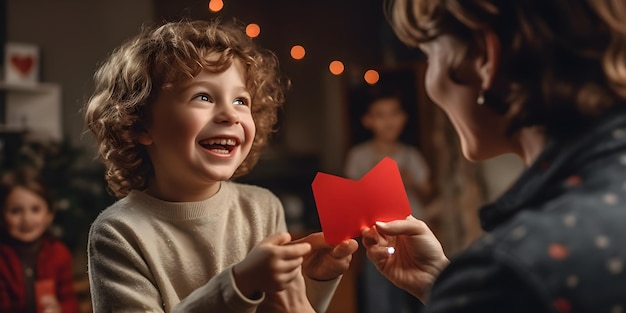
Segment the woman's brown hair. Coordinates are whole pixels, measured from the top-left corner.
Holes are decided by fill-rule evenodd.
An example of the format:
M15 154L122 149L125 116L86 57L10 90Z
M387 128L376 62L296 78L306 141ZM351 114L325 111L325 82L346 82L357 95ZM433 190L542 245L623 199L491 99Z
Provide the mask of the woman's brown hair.
M511 114L513 118L510 128L511 133L522 127L535 125L544 126L548 136L566 136L582 130L581 126L592 117L618 105L623 106L626 94L626 3L622 0L506 0L388 0L387 5L388 17L398 37L407 44L413 46L433 40L441 35L451 35L463 44L457 63L484 51L484 43L481 35L488 31L494 32L500 40L501 57L494 87L485 92L485 104L497 112ZM455 67L461 64L453 64L449 74L454 78Z

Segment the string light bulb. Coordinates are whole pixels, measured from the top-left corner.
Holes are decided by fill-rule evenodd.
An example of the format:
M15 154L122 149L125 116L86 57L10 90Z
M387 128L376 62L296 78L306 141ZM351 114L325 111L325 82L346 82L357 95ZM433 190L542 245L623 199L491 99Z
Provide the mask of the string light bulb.
M364 79L368 84L373 85L377 83L380 77L378 72L376 70L370 69L371 70L367 70L364 75Z
M344 65L341 61L337 60L333 60L335 61L330 62L329 66L329 70L332 74L336 75L340 75L344 70L345 69Z
M306 52L303 46L299 45L296 45L291 48L291 53L290 53L293 59L298 60L303 59L306 53Z
M253 23L246 25L246 34L251 38L255 38L259 36L260 34L260 26L257 24Z
M210 11L214 12L218 12L223 9L224 5L223 1L221 0L210 0L208 4L208 7Z

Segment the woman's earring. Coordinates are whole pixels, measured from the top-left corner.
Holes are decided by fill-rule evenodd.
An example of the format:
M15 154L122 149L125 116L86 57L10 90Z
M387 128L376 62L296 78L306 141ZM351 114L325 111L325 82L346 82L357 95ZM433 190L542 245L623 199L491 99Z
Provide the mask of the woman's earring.
M485 100L484 95L482 90L481 90L479 95L476 101L478 105L482 106L483 104L484 106Z

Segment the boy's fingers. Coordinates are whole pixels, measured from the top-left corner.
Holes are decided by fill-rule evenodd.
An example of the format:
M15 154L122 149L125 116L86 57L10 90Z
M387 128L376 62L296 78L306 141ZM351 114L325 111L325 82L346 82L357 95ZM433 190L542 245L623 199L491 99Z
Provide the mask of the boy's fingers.
M284 258L290 259L302 257L307 254L311 251L311 245L308 243L304 242L302 243L292 244L288 245L284 245L280 247L280 256Z
M309 235L305 237L292 241L291 242L292 244L305 242L310 244L313 250L314 250L322 248L327 248L332 247L328 244L327 244L325 240L322 232L317 232Z
M291 235L287 232L279 232L268 236L262 240L259 244L266 244L283 245L290 242L291 240Z
M282 260L281 265L281 272L289 272L293 271L297 269L302 265L302 261L303 261L302 257L297 257L299 258L295 258L286 260Z
M358 249L358 245L357 241L353 239L349 239L349 240L344 241L339 244L333 248L332 252L332 256L336 258L343 258L353 254Z
M312 250L323 249L332 249L332 256L338 258L342 258L352 254L358 249L358 244L355 239L351 239L345 240L335 246L328 244L325 240L322 232L316 232L305 237L297 240L292 241L291 243L299 243L306 242L311 245Z
M278 257L285 259L291 259L301 257L307 254L311 251L311 245L306 242L291 244L291 235L286 232L279 232L274 234L270 235L262 240L258 245L267 245L276 246L272 249L274 249Z

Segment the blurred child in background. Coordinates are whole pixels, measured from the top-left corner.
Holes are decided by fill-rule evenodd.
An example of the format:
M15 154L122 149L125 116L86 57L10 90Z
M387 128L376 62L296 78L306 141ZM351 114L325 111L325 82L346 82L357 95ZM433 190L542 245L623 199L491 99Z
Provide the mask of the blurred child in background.
M395 160L399 168L412 211L412 215L419 218L423 216L423 203L430 196L431 190L429 169L418 149L401 141L400 137L406 125L407 119L407 114L403 107L401 95L395 91L373 88L369 92L365 111L361 118L361 122L364 128L371 132L371 139L352 147L348 153L345 168L345 176L351 179L358 180L386 156ZM402 312L403 308L409 309L409 303L419 306L421 305L404 291L395 286L379 273L375 266L369 262L365 262L363 277L363 307L366 312L378 313L391 312ZM410 309L415 312L415 307Z
M49 198L36 170L29 168L21 168L4 174L0 183L0 312L42 312L53 313L58 312L69 313L78 311L78 302L73 285L72 257L66 246L49 234L48 230L54 218L54 211Z
M353 179L359 179L385 157L389 157L397 162L412 210L412 215L419 218L423 215L423 204L431 194L430 171L421 153L414 147L401 141L400 137L406 125L408 116L403 106L401 94L391 90L386 90L382 89L371 89L369 93L369 101L361 118L361 123L372 135L371 140L358 144L351 148L347 156L345 171L347 177Z

